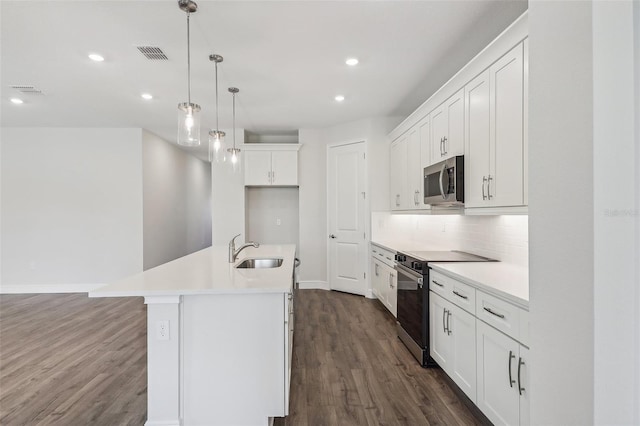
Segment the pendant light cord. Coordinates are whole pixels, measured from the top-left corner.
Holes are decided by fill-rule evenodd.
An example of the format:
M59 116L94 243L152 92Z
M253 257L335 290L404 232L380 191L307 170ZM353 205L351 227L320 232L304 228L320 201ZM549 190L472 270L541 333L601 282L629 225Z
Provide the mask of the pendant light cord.
M190 71L190 12L187 11L187 38L188 66L188 99L189 107L191 104L191 99L190 94L191 90Z
M215 86L216 106L216 131L219 139L219 122L218 101L218 63L216 60L215 65Z
M235 110L235 104L236 94L234 91L233 96L233 137L234 151L236 148L236 131L235 124L236 120L235 115L236 115Z

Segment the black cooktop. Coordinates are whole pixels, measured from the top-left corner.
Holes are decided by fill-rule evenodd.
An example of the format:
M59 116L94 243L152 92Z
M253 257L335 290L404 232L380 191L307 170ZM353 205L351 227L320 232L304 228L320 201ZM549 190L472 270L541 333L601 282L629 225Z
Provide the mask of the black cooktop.
M406 267L417 271L426 270L426 264L433 262L481 262L494 261L496 260L464 252L452 250L454 251L423 251L399 252L396 256L396 261Z

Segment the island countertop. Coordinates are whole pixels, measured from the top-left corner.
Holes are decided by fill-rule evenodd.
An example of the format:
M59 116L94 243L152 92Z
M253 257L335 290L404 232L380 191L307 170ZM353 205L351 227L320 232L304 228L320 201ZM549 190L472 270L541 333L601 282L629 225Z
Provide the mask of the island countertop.
M258 248L248 247L240 253L236 262L232 264L228 262L228 246L212 246L145 271L122 279L90 292L89 297L169 296L205 294L270 293L282 293L291 290L295 256L296 245L262 245ZM234 267L247 258L280 258L284 260L280 267L272 268L244 269Z

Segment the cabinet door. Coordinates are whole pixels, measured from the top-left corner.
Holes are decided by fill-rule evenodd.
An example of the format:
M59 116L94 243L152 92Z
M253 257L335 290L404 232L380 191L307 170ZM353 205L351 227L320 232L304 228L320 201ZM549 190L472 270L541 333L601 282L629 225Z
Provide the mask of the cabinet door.
M449 324L451 343L451 357L452 363L448 372L449 375L465 394L475 403L476 399L476 320L474 316L460 308L451 304L450 309L451 311Z
M519 397L517 385L517 370L519 346L517 342L481 321L476 319L477 337L477 407L496 425L515 425L519 423Z
M258 186L267 185L271 185L271 151L244 151L244 161L245 165L244 169L245 185L254 185Z
M446 103L444 103L435 109L430 113L431 119L431 136L430 140L431 146L431 158L430 160L431 164L435 163L445 158L444 138L446 137L448 128Z
M490 155L492 166L489 179L488 196L492 205L499 206L518 206L524 203L523 161L524 157L523 130L523 92L524 88L523 77L523 45L519 44L490 67L491 107L490 129L492 142Z
M466 109L465 122L465 207L479 207L488 205L487 194L487 182L490 166L490 84L489 79L490 73L488 69L465 86L465 105Z
M407 175L407 189L408 209L418 209L423 205L422 188L422 182L421 151L420 130L417 125L409 131L409 135L407 144L407 165L406 169Z
M420 175L421 177L421 181L420 185L421 193L423 190L423 169L431 164L431 117L429 114L418 123L419 134L420 138L421 152L421 171Z
M430 292L429 311L430 319L429 323L430 331L430 355L436 361L440 367L448 373L450 369L451 347L451 341L446 323L450 322L449 313L451 304L434 292Z
M372 257L372 269L371 273L372 279L372 289L375 296L384 304L384 290L382 284L383 279L382 278L382 269L379 261Z
M401 210L407 208L406 190L407 186L406 178L407 178L406 168L407 162L407 141L408 135L405 134L390 144L390 186L391 210Z
M394 269L389 268L389 289L387 295L387 301L388 307L393 316L397 318L397 275Z
M445 102L447 113L447 131L446 138L444 141L444 157L447 158L458 155L464 155L464 89L460 89L457 93L452 96Z
M271 151L271 180L273 185L284 186L294 186L298 185L298 164L297 151Z
M518 361L519 365L518 376L518 384L520 388L520 426L528 426L530 423L530 396L529 363L530 358L529 355L529 349L521 345L520 346L520 353Z

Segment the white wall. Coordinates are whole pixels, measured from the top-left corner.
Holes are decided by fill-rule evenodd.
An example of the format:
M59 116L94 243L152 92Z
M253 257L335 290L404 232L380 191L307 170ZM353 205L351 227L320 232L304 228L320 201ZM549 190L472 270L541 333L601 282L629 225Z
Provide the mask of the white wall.
M142 131L143 208L144 249L143 266L145 270L178 258L211 245L211 169L210 164L202 161L149 132Z
M241 242L246 239L245 230L245 202L243 164L235 173L228 162L211 163L212 193L212 244L217 245L226 245L232 237L238 234L243 234L235 242ZM236 129L236 145L241 149L244 142L244 129ZM232 129L223 129L226 133L226 147L233 146ZM242 162L244 152L243 150L240 157Z
M142 168L141 129L2 128L1 132L2 217L1 230L2 258L2 291L37 291L86 289L142 270Z
M594 235L594 424L640 424L640 350L632 343L640 341L639 301L640 283L637 266L640 262L640 252L638 246L640 184L637 179L640 169L637 158L640 147L634 127L640 122L640 112L634 98L637 94L640 70L634 60L634 39L636 50L640 41L640 28L637 21L634 34L634 7L640 10L640 2L593 2L593 87ZM615 179L619 184L611 184L611 164L615 164Z
M247 239L264 244L292 244L299 245L299 189L295 187L246 187L246 225Z
M460 250L525 267L528 266L528 219L527 215L483 216L395 214L386 212L373 212L371 221L372 233L372 240L383 242L400 242L409 248L413 247L434 250Z

